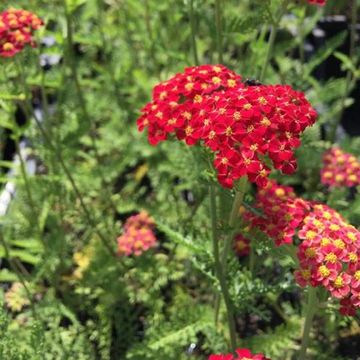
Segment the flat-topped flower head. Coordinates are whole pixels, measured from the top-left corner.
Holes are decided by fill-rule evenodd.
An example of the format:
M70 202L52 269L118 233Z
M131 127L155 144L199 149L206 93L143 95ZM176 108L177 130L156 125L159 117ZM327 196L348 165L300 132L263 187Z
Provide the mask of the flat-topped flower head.
M288 244L293 242L293 238L296 233L296 230L303 221L309 210L309 206L307 202L296 196L292 187L279 185L275 181L270 180L265 188L258 190L254 207L259 210L262 214L261 216L249 211L245 212L245 218L249 223L252 228L257 228L273 239L276 245Z
M153 93L153 101L145 106L137 123L140 131L147 128L149 142L155 145L171 136L184 141L189 145L200 144L210 149L214 154L214 166L217 172L218 180L223 186L231 188L236 180L244 176L261 187L266 186L270 169L263 158L270 158L274 168L281 170L285 174L292 174L296 169L296 161L293 150L300 145L300 134L316 121L316 113L303 94L286 85L264 85L248 86L246 82L242 83L239 75L221 65L204 65L185 69L184 73L178 74L167 81L155 86Z
M18 312L22 310L25 306L29 306L30 302L27 296L26 289L25 291L24 285L19 282L13 282L11 287L6 292L4 296L5 303L10 310L14 312Z
M308 0L308 3L314 5L324 6L326 4L326 0Z
M278 245L292 243L295 236L301 241L297 249L297 257L299 261L299 269L295 271L294 275L297 283L303 287L309 286L326 288L332 297L340 300L340 312L347 315L354 314L360 306L360 231L350 224L335 210L324 204L308 201L297 197L291 187L279 185L271 179L266 187L258 190L253 207L259 211L245 211L244 216L250 228L257 228L267 235Z
M127 255L125 256L133 255L137 256L142 254L145 251L151 248L156 246L157 240L153 230L154 226L154 221L145 211L141 211L139 214L129 217L126 221L124 225L124 233L117 239L118 245L118 255Z
M142 210L137 214L132 216L127 219L124 225L124 229L127 230L131 228L135 229L148 228L153 228L155 224L154 219L151 217L149 215L146 211Z
M146 105L142 110L143 115L139 118L137 122L140 132L146 127L148 130L148 139L151 144L155 145L159 142L164 140L171 134L176 134L177 137L184 139L190 145L195 144L201 137L201 131L205 124L193 124L197 114L205 113L205 108L203 104L206 96L219 89L228 88L232 88L240 84L240 76L222 65L203 65L186 68L183 73L177 74L168 80L155 86L153 90L152 102Z
M44 25L43 21L34 14L28 11L19 9L10 8L0 14L0 57L12 57L23 49L26 45L35 46L35 42L33 38L34 32Z
M303 222L303 226L299 230L298 235L302 242L299 246L297 254L299 259L300 269L295 272L295 277L299 285L303 287L309 285L315 287L321 286L328 290L332 297L340 300L340 313L347 315L354 315L356 311L360 306L357 296L360 289L360 264L359 260L360 254L360 232L351 225L347 223L343 217L334 210L323 204L311 203L311 210Z
M323 166L321 170L321 180L322 184L332 187L351 187L360 185L360 161L353 155L345 152L338 147L333 147L327 151L326 151L323 157Z
M250 241L245 237L241 234L237 234L234 238L234 242L233 244L234 250L237 256L242 257L249 255L250 251Z
M236 351L236 355L230 354L214 354L209 356L208 360L271 360L264 355L260 353L256 354L252 354L250 350L245 348L241 349L237 349Z

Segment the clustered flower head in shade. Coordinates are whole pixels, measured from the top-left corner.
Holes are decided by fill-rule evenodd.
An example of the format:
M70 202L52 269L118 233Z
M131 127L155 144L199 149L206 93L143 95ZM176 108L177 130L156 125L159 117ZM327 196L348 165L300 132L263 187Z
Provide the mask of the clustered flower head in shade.
M286 174L292 174L296 169L296 161L293 150L300 145L300 134L316 121L316 113L303 94L286 85L253 85L246 81L242 82L240 76L222 65L202 65L185 69L185 71L154 87L152 101L142 109L142 114L137 123L140 131L147 128L149 142L154 145L171 137L183 141L188 145L200 144L211 150L214 155L214 164L220 184L229 188L233 187L234 181L246 175L250 181L262 187L266 185L270 169L266 164L265 157L270 158L274 167Z
M324 6L326 4L326 0L308 0L309 3L313 5L317 5Z
M10 8L0 14L0 57L11 57L19 52L28 44L35 47L35 42L33 38L33 32L43 26L43 21L34 14L28 11Z
M255 206L261 211L263 215L256 215L248 210L244 215L251 228L258 228L274 240L277 245L292 243L296 234L300 241L297 252L300 268L295 271L295 277L298 284L303 287L309 285L315 287L321 286L328 290L332 297L340 300L340 313L354 316L356 309L360 309L360 232L354 227L346 222L340 214L326 205L304 200L296 196L292 188L287 186L282 186L272 182L267 188L258 190Z
M236 355L230 354L216 354L212 355L207 359L210 360L271 360L260 353L258 354L252 354L250 350L248 349L237 349L236 351Z
M254 207L262 213L262 217L249 211L245 212L244 217L251 227L259 229L275 241L276 245L288 244L292 243L296 230L303 220L309 210L309 205L305 200L298 198L291 187L279 185L274 181L270 180L265 188L258 190Z
M127 256L132 255L141 255L145 251L151 248L156 246L156 238L154 232L154 220L150 217L146 211L141 211L139 214L129 217L126 221L124 225L124 233L117 239L118 245L118 254Z
M323 160L323 167L321 171L321 180L322 184L327 185L331 187L351 187L360 185L360 163L358 159L353 155L345 152L338 147L333 147L324 153Z
M27 296L24 286L19 282L14 282L11 287L5 294L4 299L5 297L5 302L7 306L10 310L14 312L18 312L20 311L26 306L30 304L30 302Z
M237 256L242 257L249 255L250 251L250 242L245 236L241 234L237 234L234 238L234 242L233 244L234 250Z

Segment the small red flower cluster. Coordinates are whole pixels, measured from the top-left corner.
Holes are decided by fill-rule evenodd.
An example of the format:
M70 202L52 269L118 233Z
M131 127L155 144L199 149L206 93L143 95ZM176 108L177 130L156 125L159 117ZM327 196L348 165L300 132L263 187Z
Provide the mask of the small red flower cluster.
M326 0L308 0L309 3L313 5L317 5L324 6L326 4Z
M332 187L343 187L341 186L350 187L360 185L360 163L356 157L351 154L343 152L339 147L333 147L324 154L323 161L323 167L321 171L321 180L322 184L331 186Z
M263 85L249 86L247 82L242 84L240 76L221 65L204 65L185 69L184 73L178 74L169 80L156 86L153 92L153 101L145 106L137 123L140 132L147 126L149 142L154 145L166 139L172 133L180 140L184 140L189 146L200 142L215 153L214 165L217 171L219 182L225 187L231 188L235 180L248 175L249 181L265 187L270 169L265 165L264 157L268 156L272 161L274 167L286 174L292 174L296 169L296 161L293 150L300 145L300 134L316 121L316 113L302 93L294 91L290 86L276 85Z
M347 223L337 212L325 205L319 204L313 204L311 213L304 220L304 224L298 234L299 238L303 240L298 249L298 256L300 263L300 270L296 271L295 276L298 283L302 286L310 285L314 287L321 286L325 287L334 298L341 299L341 306L340 310L341 314L355 315L356 308L360 308L360 232L355 228Z
M145 211L141 211L139 214L129 217L126 221L124 225L124 233L117 239L118 245L118 255L124 255L128 256L133 254L137 256L141 254L148 249L156 246L156 239L155 235L153 231L154 226L154 222L152 218Z
M137 122L140 132L146 127L148 128L148 137L150 144L155 145L167 138L168 134L175 133L180 140L185 138L187 145L194 145L202 136L202 128L210 125L209 121L205 124L201 123L206 115L206 109L194 115L195 109L203 107L204 100L204 96L220 89L237 87L240 83L240 77L233 72L222 65L203 65L201 66L186 68L184 72L177 74L168 80L155 86L153 90L153 101L145 106L142 110L143 115L139 118ZM193 123L198 118L198 124Z
M10 8L0 14L0 57L11 57L22 50L27 44L35 47L35 43L33 39L33 32L43 26L43 21L34 14L28 11Z
M255 206L263 215L257 215L250 211L244 213L245 219L249 222L250 228L258 228L274 240L277 245L292 243L296 234L301 241L297 253L300 269L295 272L295 278L300 286L310 285L314 287L322 286L330 292L331 296L340 300L340 310L341 314L353 315L360 306L360 232L342 218L340 214L326 205L304 200L297 197L291 187L278 185L273 181L269 181L269 185L263 189L258 189Z
M245 237L241 234L237 234L234 238L234 243L233 245L235 253L240 257L244 257L250 254L250 241Z
M265 188L258 190L254 207L262 212L263 216L259 216L249 211L245 212L244 217L250 224L252 228L257 228L273 239L276 245L288 244L293 242L293 238L297 229L303 220L309 210L309 204L304 200L297 197L291 187L279 185L274 181L270 180Z
M216 354L212 355L207 359L209 360L271 360L260 353L258 354L252 354L250 350L248 349L237 349L236 351L236 355L230 354L220 354L216 355Z

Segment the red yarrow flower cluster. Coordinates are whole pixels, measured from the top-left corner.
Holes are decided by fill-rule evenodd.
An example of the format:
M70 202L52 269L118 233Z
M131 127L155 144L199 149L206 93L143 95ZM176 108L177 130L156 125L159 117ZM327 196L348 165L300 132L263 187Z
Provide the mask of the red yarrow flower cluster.
M321 286L327 289L334 298L340 299L341 307L339 312L349 315L354 315L357 308L360 308L360 233L357 229L350 225L334 210L323 204L313 204L311 213L304 220L304 224L297 235L302 241L298 249L298 256L300 264L300 269L295 274L298 283L302 286L310 285L314 287Z
M19 52L28 44L34 47L35 43L33 36L34 31L43 26L43 21L34 14L28 11L10 8L0 14L0 57L11 57Z
M148 249L156 246L156 237L153 230L154 228L154 220L150 217L146 211L141 211L139 214L129 217L126 221L124 225L124 233L117 239L118 245L118 255L127 255L125 256L133 255L138 256Z
M247 211L243 214L250 227L259 229L275 241L276 245L280 245L292 243L296 235L301 241L297 251L300 268L295 271L295 278L298 284L303 287L309 285L315 287L321 286L328 290L332 297L340 300L340 313L348 315L354 315L356 310L360 308L360 231L346 222L340 214L326 205L304 200L296 196L292 188L279 185L272 180L266 188L258 190L254 207L262 213L257 215L252 211Z
M166 139L168 135L174 133L180 138L185 138L188 145L194 145L201 137L201 132L202 126L199 125L194 128L189 128L190 120L193 120L195 111L194 104L203 104L205 95L212 93L217 90L230 87L234 88L240 84L240 77L232 71L221 65L203 65L201 66L186 68L184 72L177 74L168 80L155 86L153 90L152 102L147 104L142 110L143 115L137 121L138 127L141 132L147 126L149 141L153 146ZM205 116L205 110L200 114Z
M326 4L326 0L308 0L309 3L313 5L325 6L324 5Z
M236 351L236 355L230 354L216 354L212 355L207 359L210 360L270 360L272 359L266 357L262 354L261 353L257 354L252 354L250 350L245 348L243 349L237 349Z
M249 86L247 82L242 83L240 76L221 65L203 65L185 69L184 73L178 74L169 80L156 86L153 92L153 101L145 106L137 123L140 131L147 127L149 143L155 145L172 135L190 145L200 143L214 153L214 163L220 183L225 187L231 188L236 180L244 176L261 187L266 186L270 170L263 159L270 158L274 167L286 174L292 174L296 169L296 161L293 150L300 145L300 134L316 121L316 113L303 94L285 85L265 85Z
M270 237L274 241L276 245L289 244L293 243L293 238L296 233L296 230L303 221L309 210L309 204L304 200L296 196L292 188L293 187L278 185L275 181L270 180L265 188L258 190L254 207L262 213L262 217L250 211L246 211L244 216L252 228L256 228L260 230Z
M344 152L339 147L333 147L324 153L323 160L323 167L321 171L321 180L322 184L327 185L331 187L351 187L360 185L360 162L354 155Z
M237 234L234 238L234 242L233 244L234 250L237 256L242 257L249 255L250 251L250 243L249 239L248 239L241 234Z

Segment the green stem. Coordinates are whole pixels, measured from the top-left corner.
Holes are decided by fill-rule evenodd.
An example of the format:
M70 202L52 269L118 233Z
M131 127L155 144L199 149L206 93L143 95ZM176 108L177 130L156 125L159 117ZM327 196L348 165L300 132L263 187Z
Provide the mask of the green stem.
M219 63L223 64L223 48L222 27L222 15L221 11L222 5L222 1L220 0L215 0L215 13L216 33L216 44L218 56L218 59Z
M87 108L86 103L81 86L76 62L73 49L74 45L73 37L72 18L69 12L66 4L66 0L64 0L64 7L66 23L67 35L67 48L65 52L66 56L66 59L71 71L72 78L74 82L78 99L79 105L81 109L84 119L88 124L90 128L90 135L95 154L99 164L99 156L95 136L95 127L93 122L90 116Z
M157 62L155 52L155 46L154 41L153 30L151 20L151 14L150 10L149 1L148 0L144 0L145 12L145 24L147 32L147 35L149 39L150 43L150 57L152 60L154 68L157 68Z
M31 217L31 221L35 226L38 232L38 236L42 239L40 228L37 220L38 218L38 211L35 205L32 194L32 191L27 173L24 159L20 149L18 137L17 137L15 142L16 144L17 153L20 161L20 167L21 175L24 181L25 190L27 195L28 200L32 213Z
M221 267L220 258L219 245L219 241L217 227L217 211L216 196L215 189L212 183L209 188L210 198L210 205L211 221L212 237L213 245L214 267L215 273L220 283L219 276L219 270ZM220 294L216 293L214 304L214 308L215 316L214 318L215 322L215 327L217 327L219 315L220 305Z
M196 39L196 26L195 21L194 6L193 4L194 0L190 0L190 13L191 33L191 41L194 59L195 65L199 65L199 61L198 54Z
M222 259L222 265L225 273L226 273L227 261L228 256L237 226L236 226L239 219L239 210L246 192L248 182L246 177L240 177L238 190L236 192L231 211L228 224L230 228L229 233L226 239L223 252Z
M264 81L267 69L271 59L277 33L279 28L279 24L283 15L286 12L288 3L289 0L284 0L279 11L278 15L275 20L272 21L272 23L268 46L263 66L260 74L259 79L260 82Z
M209 190L210 196L210 200L211 222L212 235L213 243L213 250L215 265L216 268L218 268L220 264L220 256L218 239L217 222L217 207L216 198L215 187L212 183Z
M268 46L265 58L264 64L262 68L261 73L259 77L259 80L260 82L264 80L267 69L271 58L272 52L274 45L278 29L278 27L274 24L273 24L271 29L270 36L268 44Z
M111 255L115 257L116 253L112 246L108 242L106 237L97 229L97 225L90 212L84 202L82 194L78 188L74 179L66 165L60 150L58 147L53 144L51 137L47 131L42 125L38 118L34 115L33 117L37 126L42 134L43 138L50 150L54 153L56 158L58 159L59 163L70 183L74 192L80 203L81 208L86 219L88 223L93 229L100 239ZM26 95L26 100L28 95L28 90L22 67L19 68L20 75L20 79ZM32 108L28 107L28 102L26 102L26 108L28 119L30 119L32 111ZM17 64L20 66L22 64Z
M229 291L226 280L226 274L224 273L222 265L220 261L219 246L219 239L217 229L217 210L215 189L212 183L209 190L210 194L210 202L211 218L212 228L213 250L214 258L215 272L220 284L221 291L224 301L226 309L228 322L230 339L231 349L234 352L236 348L236 332L234 315L233 306L230 296Z
M229 226L230 228L228 236L226 239L221 260L220 259L220 252L218 243L219 239L217 232L216 217L217 219L216 208L216 200L213 185L210 189L210 200L212 224L213 246L215 265L215 271L219 281L224 302L226 307L232 351L235 351L236 345L236 333L234 313L233 307L226 280L226 274L228 254L230 250L234 235L234 228L236 225L239 215L239 210L246 192L247 182L247 177L242 177L239 181L239 188L235 195L229 220ZM215 321L217 324L218 313L220 306L220 298L216 298L215 305Z
M346 99L350 91L355 83L356 79L351 69L348 69L346 76L346 80L344 92L341 98L341 103L339 112L332 124L331 123L328 139L331 143L335 142L336 136L336 132L339 124L342 118L346 105ZM350 46L349 57L352 62L355 63L356 47L356 39L357 9L356 0L351 0L351 2L349 3L351 15L350 42Z
M306 314L305 321L302 338L301 348L299 354L298 360L305 360L306 358L306 354L310 341L310 334L314 317L316 310L318 302L317 295L317 289L311 286L308 290L308 300L306 308Z
M46 245L42 238L42 236L38 220L39 213L32 196L32 190L26 170L25 161L22 155L20 150L19 139L20 136L17 132L15 141L16 149L20 162L20 169L21 175L24 181L25 190L32 213L30 221L35 227L37 231L39 239L41 240L43 244L46 250ZM15 63L20 84L22 84L25 95L23 110L26 118L29 122L31 118L31 105L29 95L28 87L23 85L26 84L26 80L22 65L21 60L16 59Z
M58 159L59 162L65 174L69 181L74 192L80 203L80 206L86 219L88 223L93 229L100 239L111 255L115 257L116 254L113 248L108 242L106 237L97 229L97 225L86 205L83 199L83 196L78 188L74 179L66 165L61 153L58 148L54 146L51 140L46 131L35 116L35 121L45 141L49 147L54 153Z
M69 12L66 4L66 0L64 0L64 8L66 21L67 31L67 60L71 71L77 94L80 107L81 108L84 120L86 121L90 129L90 137L96 160L99 165L102 163L98 149L96 139L96 127L89 113L86 102L80 82L80 77L78 73L78 68L76 63L73 49L74 47L73 35L72 20L71 14ZM114 212L114 213L118 212L116 206L112 200L111 195L108 190L108 185L101 170L99 168L99 174L101 181L102 187L107 194L106 199Z
M52 128L52 127L49 120L49 105L47 97L46 88L46 74L45 70L41 69L39 70L42 72L41 79L41 87L40 85L41 99L44 117L44 122L48 123L48 130L51 134Z
M111 84L113 88L113 92L115 100L119 108L121 110L123 106L121 98L118 81L116 77L116 72L113 61L110 55L111 50L107 44L112 43L106 39L104 28L104 19L106 15L104 9L104 0L97 0L97 14L98 14L97 18L99 33L101 39L103 52L104 52L104 56L105 68L111 81Z
M304 42L305 38L304 31L307 6L307 4L303 4L302 6L301 13L299 21L298 29L299 37L299 47L300 61L301 69L302 69L305 62L305 53Z

